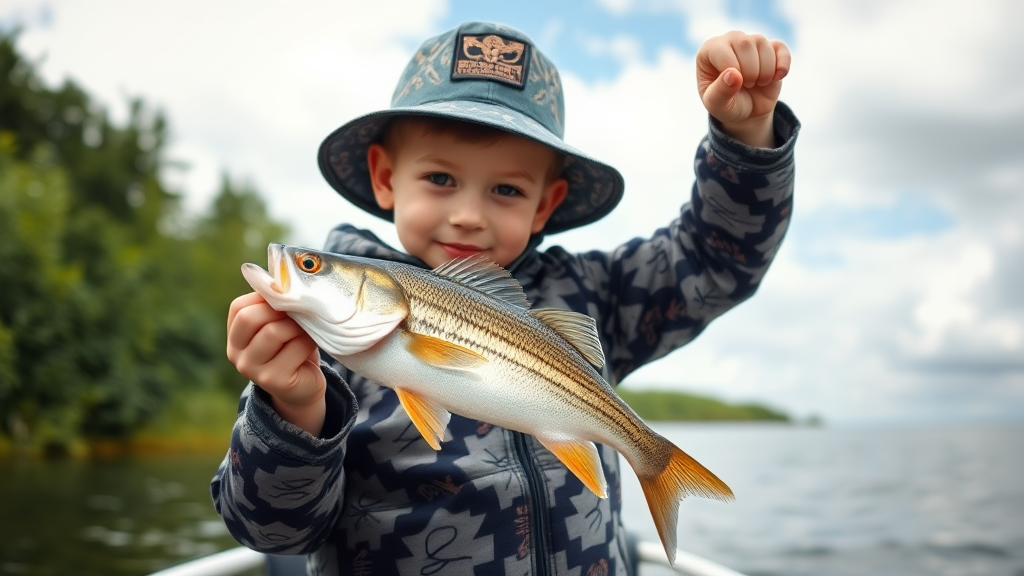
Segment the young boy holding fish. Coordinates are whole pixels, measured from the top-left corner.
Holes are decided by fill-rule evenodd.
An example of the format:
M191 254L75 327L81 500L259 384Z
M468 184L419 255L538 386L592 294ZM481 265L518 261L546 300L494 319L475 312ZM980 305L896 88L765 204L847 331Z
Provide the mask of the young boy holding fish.
M624 574L628 565L621 519L619 448L644 482L658 439L603 393L604 382L614 385L629 373L692 340L711 320L754 293L788 225L793 185L793 149L799 123L777 99L791 60L783 43L736 31L707 41L697 53L698 90L711 116L708 135L697 148L695 185L678 218L646 239L636 239L611 252L569 253L558 247L537 251L544 236L594 222L612 210L624 192L620 173L562 142L564 111L558 71L522 32L492 23L468 23L423 43L402 75L389 109L354 119L327 137L320 150L320 169L338 193L368 212L394 222L405 252L395 251L368 232L341 225L328 238L326 251L367 260L271 246L269 274L248 267L246 276L258 291L234 300L228 318L227 356L252 383L243 395L229 453L211 485L216 506L235 538L254 549L276 554L308 554L311 574ZM691 459L672 473L678 477L643 485L666 547L674 546L676 497L687 492L726 498L729 489ZM591 373L598 383L584 386L582 376L551 394L549 423L524 372ZM576 422L602 417L640 438L633 450ZM523 289L483 263L482 256L508 269ZM365 360L389 347L391 364ZM331 326L359 320L342 338ZM450 392L432 396L430 380ZM559 348L562 360L552 361L545 350ZM512 368L504 372L485 371L504 362ZM533 326L537 331L514 332L514 326ZM551 345L535 335L547 330ZM482 395L475 386L494 387Z

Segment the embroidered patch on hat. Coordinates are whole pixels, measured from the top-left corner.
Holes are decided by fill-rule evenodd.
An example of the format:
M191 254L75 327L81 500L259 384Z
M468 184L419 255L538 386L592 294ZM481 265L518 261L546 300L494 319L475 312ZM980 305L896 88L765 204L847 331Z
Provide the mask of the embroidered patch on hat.
M528 71L530 52L529 44L496 34L475 35L471 34L462 34L456 40L451 79L455 80L474 79L485 79L500 82L521 89L525 87Z

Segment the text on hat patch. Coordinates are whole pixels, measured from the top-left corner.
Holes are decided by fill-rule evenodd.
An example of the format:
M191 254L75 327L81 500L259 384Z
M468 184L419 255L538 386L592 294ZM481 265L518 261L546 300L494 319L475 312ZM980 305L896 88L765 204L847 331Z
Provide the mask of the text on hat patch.
M513 86L520 89L524 88L528 72L529 54L529 44L494 34L482 35L463 34L459 36L455 46L455 54L451 76L452 80L477 79L493 80Z

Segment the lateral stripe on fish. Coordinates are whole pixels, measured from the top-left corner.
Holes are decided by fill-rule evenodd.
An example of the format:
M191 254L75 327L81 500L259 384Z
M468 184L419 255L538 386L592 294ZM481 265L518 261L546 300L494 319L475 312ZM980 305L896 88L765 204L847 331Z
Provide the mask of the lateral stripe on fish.
M547 362L539 352L535 353L525 348L488 346L480 341L465 337L453 332L447 332L442 327L421 319L415 326L410 326L410 330L415 332L439 334L450 341L469 347L478 347L486 353L506 360L541 377L551 378L550 370L554 370L566 380L575 384L584 377L584 373L569 363L558 365ZM642 431L617 403L601 403L593 405L587 403L586 392L593 392L593 388L580 391L575 385L555 390L555 394L564 393L561 397L565 399L571 398L577 401L574 405L598 410L605 419L630 428L633 435L639 435ZM493 338L497 337L495 333L488 330L486 325L456 311L453 315ZM535 361L530 363L521 361L524 354ZM508 354L503 350L512 349L516 354ZM613 409L613 413L605 410L606 406Z

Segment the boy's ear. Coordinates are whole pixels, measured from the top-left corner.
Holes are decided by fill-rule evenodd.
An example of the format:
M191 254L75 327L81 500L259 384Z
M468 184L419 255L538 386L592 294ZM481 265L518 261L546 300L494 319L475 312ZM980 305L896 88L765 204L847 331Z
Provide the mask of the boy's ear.
M376 202L381 209L390 210L394 208L394 191L392 186L393 162L387 150L379 144L372 144L367 151L367 163L372 187Z
M535 214L531 228L531 233L535 234L541 231L552 214L565 199L568 189L568 182L564 179L560 178L548 184Z

